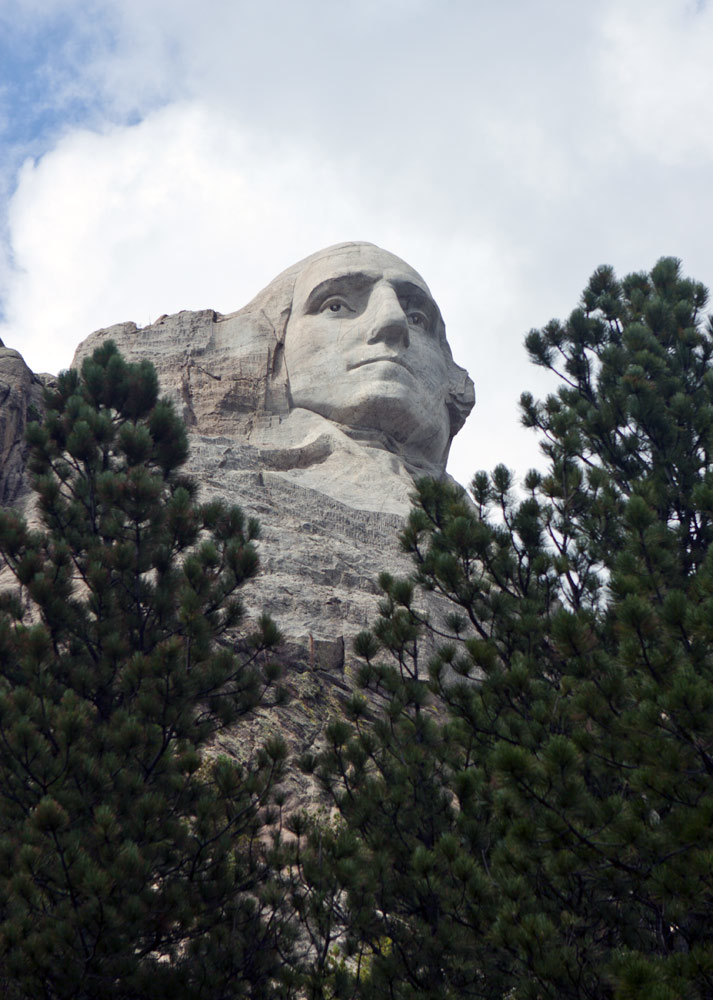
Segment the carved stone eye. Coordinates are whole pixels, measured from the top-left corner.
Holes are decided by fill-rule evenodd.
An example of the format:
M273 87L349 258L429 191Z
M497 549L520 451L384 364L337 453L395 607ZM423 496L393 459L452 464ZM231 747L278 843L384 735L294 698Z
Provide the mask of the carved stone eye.
M335 296L334 297L330 296L320 305L320 312L324 313L328 311L334 314L343 313L350 308L346 301L343 298Z

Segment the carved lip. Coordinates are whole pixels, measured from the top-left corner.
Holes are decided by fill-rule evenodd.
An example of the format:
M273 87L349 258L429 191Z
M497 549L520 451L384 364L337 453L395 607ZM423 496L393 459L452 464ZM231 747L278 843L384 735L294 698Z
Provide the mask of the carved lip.
M381 355L376 357L365 359L348 365L348 370L351 370L370 364L384 361L396 363L404 368L413 376L414 374L411 368L401 357L394 355Z

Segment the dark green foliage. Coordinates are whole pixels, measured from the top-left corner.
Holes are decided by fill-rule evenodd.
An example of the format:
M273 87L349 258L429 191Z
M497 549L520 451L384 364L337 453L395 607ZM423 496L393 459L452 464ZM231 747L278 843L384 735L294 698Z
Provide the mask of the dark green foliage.
M413 676L413 662L404 651L405 668L367 662L361 681L385 706L375 717L359 695L347 705L347 719L334 721L327 729L327 747L318 761L310 760L334 798L339 817L329 826L295 816L290 826L297 837L293 866L295 905L313 945L312 963L303 986L309 998L353 997L446 998L481 994L485 956L470 931L477 925L484 933L492 908L484 910L483 871L466 855L453 831L458 816L448 783L461 752L450 731L435 718L424 681ZM405 630L403 608L387 615L385 606L381 629ZM480 845L468 842L475 853Z
M678 261L663 258L651 272L617 280L609 267L596 271L570 319L530 333L526 344L534 361L558 374L562 386L542 403L522 396L523 421L539 431L548 467L528 475L518 494L505 467L474 476L470 500L449 485L423 481L402 542L416 563L415 582L450 601L449 639L430 660L430 683L410 668L422 645L417 602L405 586L385 579L387 597L375 635L357 646L366 663L360 680L383 699L373 718L341 725L317 766L351 835L360 879L346 878L337 864L321 866L343 890L346 951L361 941L362 965L347 961L339 981L322 967L315 995L426 997L556 998L642 1000L713 998L713 367L713 328L700 317L707 299L704 287L681 277ZM391 665L382 663L376 646L391 654Z
M276 675L266 653L279 637L271 622L236 646L227 636L244 614L238 591L257 572L256 525L222 503L197 504L195 484L180 471L187 454L186 434L170 404L158 398L157 378L150 364L129 365L108 342L76 371L64 372L48 396L44 422L31 425L32 465L42 528L32 531L14 511L0 511L0 554L18 584L0 595L0 972L5 997L15 998L268 997L277 963L278 922L265 893L267 870L261 814L283 763L283 748L275 743L250 764L200 756L211 735L255 706Z

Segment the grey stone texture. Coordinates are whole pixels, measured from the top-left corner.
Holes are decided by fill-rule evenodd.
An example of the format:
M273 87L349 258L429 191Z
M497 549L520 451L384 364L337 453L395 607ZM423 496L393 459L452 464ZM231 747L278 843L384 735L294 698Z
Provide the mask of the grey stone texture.
M280 274L243 309L224 316L208 310L165 316L145 329L128 322L92 333L76 350L75 366L101 342L111 337L128 359L148 358L156 365L162 390L174 400L189 429L191 440L190 470L198 477L205 497L223 496L259 518L264 533L260 547L263 573L251 593L251 611L266 605L288 638L307 651L307 662L338 667L352 636L374 619L377 603L375 581L380 571L407 572L409 567L398 547L397 534L409 506L415 476L444 476L450 442L474 404L473 384L465 371L453 362L441 314L422 278L408 264L372 244L346 243L318 252Z
M396 538L409 508L414 479L422 474L444 478L449 445L474 404L473 384L466 372L453 361L440 312L423 279L404 261L369 243L345 243L316 253L283 272L241 310L224 316L209 310L164 316L145 329L126 322L92 333L76 350L74 366L110 337L128 360L149 359L157 368L162 391L173 399L189 430L191 447L188 470L198 478L203 497L222 497L260 519L261 574L247 596L250 615L267 608L286 636L287 681L293 697L286 714L264 713L255 720L256 734L272 729L284 733L295 748L305 748L317 739L331 705L349 685L351 639L375 619L379 599L376 579L383 569L397 575L411 571ZM15 351L0 350L0 390L6 393L0 412L3 502L11 502L22 494L20 442L29 402L41 388Z
M33 418L33 412L39 414L42 407L42 388L53 380L53 375L34 375L17 351L6 347L0 342L0 506L26 503L29 489L25 469L27 450L25 442L25 432L28 420Z

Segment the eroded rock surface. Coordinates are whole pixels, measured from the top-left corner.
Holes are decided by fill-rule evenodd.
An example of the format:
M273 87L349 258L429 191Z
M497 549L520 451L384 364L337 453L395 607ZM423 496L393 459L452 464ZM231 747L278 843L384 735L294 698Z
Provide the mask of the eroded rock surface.
M27 496L28 484L25 469L27 450L25 442L25 432L28 421L32 419L34 413L39 413L42 405L42 388L53 376L34 375L17 351L6 347L0 342L0 505L5 506L21 503Z
M79 364L99 343L112 338L128 359L148 358L156 365L163 391L173 398L191 433L190 469L198 478L206 496L224 496L258 517L263 528L262 573L252 604L266 603L288 637L302 646L312 664L324 656L333 668L351 637L375 617L375 580L382 569L405 573L409 568L398 548L397 533L408 510L415 476L443 477L450 443L474 403L472 381L452 359L441 314L423 279L409 265L372 244L348 243L319 252L282 273L242 310L225 316L208 310L163 317L146 329L127 322L92 334L79 346L73 364Z
M271 727L287 735L293 746L304 749L316 740L333 701L348 689L351 639L375 619L378 601L377 577L382 570L405 575L411 567L399 549L397 535L409 508L414 479L420 475L444 477L449 445L474 403L473 386L466 372L453 361L439 310L422 278L403 261L370 244L348 243L319 252L282 273L245 308L225 316L209 310L165 316L145 329L128 322L95 332L78 347L73 364L78 365L99 343L112 338L128 360L148 359L156 366L163 392L173 398L188 427L191 444L189 470L198 478L204 497L222 497L260 519L262 572L247 594L250 613L269 610L285 635L291 704L282 715L260 715L253 724L263 736ZM0 355L0 380L11 383L3 371L15 373L0 417L5 497L19 490L22 456L18 446L28 404L38 386L15 351Z

